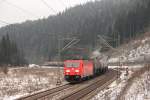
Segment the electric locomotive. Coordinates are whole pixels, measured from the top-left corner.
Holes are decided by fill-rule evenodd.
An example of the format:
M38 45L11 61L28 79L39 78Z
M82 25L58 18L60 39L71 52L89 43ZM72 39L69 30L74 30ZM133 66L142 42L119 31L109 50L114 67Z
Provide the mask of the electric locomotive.
M92 61L84 60L66 60L64 63L64 69L65 79L69 82L80 81L84 78L89 77L93 75L93 70L94 66L93 68L93 62Z
M101 60L96 59L94 60L68 60L64 61L64 73L65 77L64 75L66 81L71 82L77 82L83 80L81 79L90 78L88 77L99 75L107 71L108 70L108 66L105 64L101 62L99 61Z
M95 55L90 57L92 58L86 58L86 61L84 58L86 57L81 56L81 52L80 51L80 55L73 56L73 59L65 60L64 63L64 77L66 81L71 82L78 82L86 78L90 78L90 77L99 75L107 71L108 69L107 61L108 57L105 56L101 54L102 55L100 55L96 53L95 53L91 55ZM83 56L83 53L82 54Z

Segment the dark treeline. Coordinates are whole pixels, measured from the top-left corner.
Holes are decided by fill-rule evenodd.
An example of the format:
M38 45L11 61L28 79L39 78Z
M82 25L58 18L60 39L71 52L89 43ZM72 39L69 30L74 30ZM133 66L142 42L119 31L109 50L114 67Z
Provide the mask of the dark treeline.
M20 48L24 50L26 57L30 63L32 62L36 62L44 60L53 57L57 52L57 40L55 36L60 35L68 34L72 34L80 39L81 39L80 44L81 45L95 45L95 41L97 37L97 35L103 35L107 36L112 37L113 40L119 40L117 41L111 41L110 44L114 46L116 46L116 42L123 43L127 42L145 31L145 28L149 26L150 15L149 11L150 7L150 0L100 0L102 1L89 2L83 5L79 5L75 7L68 9L67 10L63 12L53 16L49 16L48 18L35 21L27 21L21 24L16 24L7 26L0 29L0 35L4 35L8 33L10 37L11 37L16 41Z
M25 61L24 56L22 52L20 52L16 44L16 43L11 41L8 35L4 36L3 36L0 42L0 66L8 65L13 66L17 66L27 64L26 59Z

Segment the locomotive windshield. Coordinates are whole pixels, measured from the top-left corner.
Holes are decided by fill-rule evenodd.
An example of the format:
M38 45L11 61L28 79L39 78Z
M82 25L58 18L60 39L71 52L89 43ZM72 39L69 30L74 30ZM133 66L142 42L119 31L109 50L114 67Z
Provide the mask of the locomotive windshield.
M81 63L77 62L66 62L65 65L66 63L66 67L79 67L79 64Z

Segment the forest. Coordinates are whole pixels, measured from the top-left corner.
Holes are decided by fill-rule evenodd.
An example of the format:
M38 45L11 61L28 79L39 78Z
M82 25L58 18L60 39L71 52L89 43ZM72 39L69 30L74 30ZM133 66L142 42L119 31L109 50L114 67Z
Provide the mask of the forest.
M22 50L19 50L15 42L10 40L8 33L7 35L3 36L0 42L0 66L6 66L4 65L9 66L21 66L27 64L27 62L24 58L24 56L23 52L20 51Z
M117 43L121 44L126 43L143 33L148 29L150 22L150 15L149 11L150 7L150 0L100 0L102 1L97 1L89 2L85 4L66 9L64 12L59 13L56 15L51 15L47 18L34 21L29 20L20 24L16 23L17 24L13 24L0 28L0 34L1 40L3 40L3 36L9 35L10 39L10 40L15 41L18 46L18 48L25 54L23 54L29 63L41 63L47 60L51 60L57 55L58 43L58 37L65 37L69 36L72 37L76 37L80 40L79 45L89 47L89 49L93 49L95 45L95 41L98 37L96 36L100 35L110 37L115 41L108 41L112 46L117 47ZM70 41L63 41L64 43L62 44L66 44ZM2 55L0 59L4 59Z

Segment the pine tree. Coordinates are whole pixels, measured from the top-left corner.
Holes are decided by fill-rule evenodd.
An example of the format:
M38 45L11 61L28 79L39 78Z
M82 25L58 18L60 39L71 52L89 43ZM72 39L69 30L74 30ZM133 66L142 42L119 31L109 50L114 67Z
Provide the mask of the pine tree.
M7 36L3 36L0 43L0 64L3 65L9 65L7 64L14 65L18 65L16 66L26 64L26 60L24 58L23 52L19 52L21 51L19 50L16 43L11 41L10 40L9 35L5 35Z

